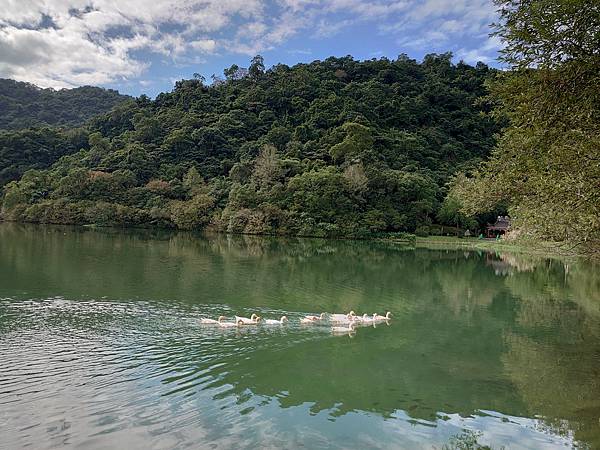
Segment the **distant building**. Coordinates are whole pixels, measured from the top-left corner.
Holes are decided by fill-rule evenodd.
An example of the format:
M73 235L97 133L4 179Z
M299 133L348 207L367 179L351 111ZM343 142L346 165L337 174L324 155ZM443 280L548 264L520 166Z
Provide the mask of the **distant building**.
M508 231L510 230L510 226L511 224L509 216L498 216L496 222L493 224L488 224L486 227L486 236L489 238L494 238L500 235L504 235Z

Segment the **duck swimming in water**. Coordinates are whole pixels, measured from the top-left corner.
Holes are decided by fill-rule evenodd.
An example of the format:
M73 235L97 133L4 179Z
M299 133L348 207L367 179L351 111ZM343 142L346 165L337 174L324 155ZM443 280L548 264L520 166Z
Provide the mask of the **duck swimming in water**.
M317 321L308 317L303 317L305 318L301 318L300 321L301 324L313 324L317 322Z
M311 320L316 321L323 320L325 313L321 313L321 314L317 316L315 315L309 315L305 316L305 318Z
M357 320L361 322L361 323L370 324L374 323L376 320L377 313L373 313L373 314L374 315L370 316L365 313L362 317L357 317Z
M351 333L355 331L355 326L356 326L355 322L351 322L347 327L343 327L335 326L331 328L332 333L335 334L340 334Z
M264 324L269 325L280 325L286 323L284 322L288 322L288 320L286 316L282 316L279 320L270 319L266 319L264 320Z
M216 320L208 318L201 318L200 321L201 324L206 324L215 325L219 324L224 320L227 318L224 316L219 316L218 320Z
M350 322L351 322L357 319L357 317L354 311L351 311L347 314L330 314L329 318L330 322L335 323L339 323L344 324Z
M245 324L240 320L236 322L219 322L219 326L222 327L226 328L242 326Z
M345 314L331 314L329 315L330 319L340 320L343 319L348 319L348 318L356 316L355 312L352 309L349 313Z
M258 324L258 323L261 319L261 317L253 313L250 318L235 316L235 322L241 321L244 325L253 325Z
M391 312L388 311L385 316L380 316L382 315L376 314L374 316L374 320L379 321L386 321L390 319L391 317Z

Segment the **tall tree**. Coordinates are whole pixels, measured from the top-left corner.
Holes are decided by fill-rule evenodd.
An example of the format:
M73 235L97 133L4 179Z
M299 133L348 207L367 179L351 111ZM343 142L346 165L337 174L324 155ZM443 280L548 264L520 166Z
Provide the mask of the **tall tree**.
M485 211L502 201L508 202L515 226L523 236L556 240L576 245L595 253L600 251L600 88L600 2L593 0L496 0L501 15L495 33L505 45L500 58L513 69L500 74L490 83L491 99L496 104L495 115L509 119L509 124L490 160L482 164L473 177L458 177L453 189L465 206L464 210L469 213Z
M257 55L252 58L251 63L248 69L250 77L257 79L264 74L265 68L264 59L261 55Z

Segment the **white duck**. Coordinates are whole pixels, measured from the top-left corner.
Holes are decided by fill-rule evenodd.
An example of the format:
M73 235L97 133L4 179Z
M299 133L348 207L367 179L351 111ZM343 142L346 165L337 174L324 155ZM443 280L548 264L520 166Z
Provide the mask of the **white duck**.
M318 315L309 315L305 316L305 318L313 321L319 321L324 319L325 313L321 313L321 314L317 316Z
M237 324L240 320L244 325L253 325L258 324L258 323L261 319L261 317L253 313L250 318L235 316L235 321Z
M343 327L337 326L332 327L331 330L333 334L347 333L351 333L355 331L355 329L354 329L356 325L354 322L350 322L347 327Z
M264 324L269 325L280 325L286 323L284 322L288 322L288 320L286 316L283 316L279 319L281 320L270 319L266 319L264 320Z
M301 324L313 324L318 321L312 319L307 316L308 317L301 318L300 321Z
M208 318L201 318L200 321L201 324L206 324L215 325L219 324L224 320L227 318L224 316L219 316L218 320L216 320Z
M351 311L347 314L330 314L329 318L331 323L340 323L344 324L356 320L356 315L354 311Z
M329 315L330 319L335 320L341 320L348 319L351 317L356 315L354 311L351 311L347 314L331 314Z
M245 324L240 320L239 321L233 322L219 322L219 326L222 327L226 328L242 326Z
M390 319L391 317L391 312L388 311L385 316L383 316L378 314L374 314L374 316L373 316L375 321L386 321Z
M356 319L362 323L369 324L375 323L374 322L376 321L376 317L377 313L373 313L373 314L374 315L370 316L365 313L362 317Z

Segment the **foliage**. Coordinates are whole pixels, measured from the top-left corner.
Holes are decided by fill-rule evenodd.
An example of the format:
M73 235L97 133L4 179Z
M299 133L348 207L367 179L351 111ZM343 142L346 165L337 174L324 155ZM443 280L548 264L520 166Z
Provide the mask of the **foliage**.
M524 2L513 0L497 0L501 10L501 23L497 25L497 33L507 45L502 57L514 70L500 74L490 83L491 97L496 106L495 114L509 119L510 123L489 160L482 164L472 177L458 176L454 182L453 194L463 202L466 214L489 210L503 202L507 204L515 226L522 236L562 241L592 252L600 252L600 93L598 89L600 69L600 6L596 1L532 0Z
M75 129L66 131L50 128L39 128L14 131L0 131L0 188L10 181L17 180L29 169L43 169L48 167L58 160L62 156L74 153L80 149L88 147L88 132L82 129Z
M208 87L201 78L179 81L172 92L124 103L88 122L84 142L72 147L57 145L63 156L48 169L26 172L20 180L6 185L2 216L14 220L109 224L120 222L115 218L121 211L126 217L122 224L167 226L188 229L211 229L244 233L272 233L297 235L363 237L381 233L410 232L435 222L445 193L445 185L455 172L469 168L488 155L499 127L493 119L481 113L487 106L475 103L487 93L483 83L495 72L484 65L452 64L450 55L428 55L421 64L402 55L395 60L356 61L350 57L328 59L290 67L280 64L266 70L261 56L254 57L247 71L235 65L224 71L225 79L214 77L215 82ZM22 158L19 150L6 160L9 166ZM60 219L59 204L70 214ZM54 161L49 158L46 164L33 167L43 169Z
M448 444L443 446L443 450L491 450L491 447L482 445L478 443L478 439L482 436L482 433L478 431L465 430L461 433L451 437Z
M210 220L210 213L214 204L214 199L206 194L198 194L188 201L173 201L170 205L171 220L178 228L190 230L203 228Z
M477 223L475 219L463 213L462 210L463 206L460 201L453 195L448 195L444 200L437 214L438 219L441 224L455 226L459 228L470 229L474 229L477 227Z
M80 126L94 116L108 111L119 103L130 98L113 90L89 86L62 90L42 89L32 84L6 79L0 79L0 129L17 130L32 127L59 126Z

